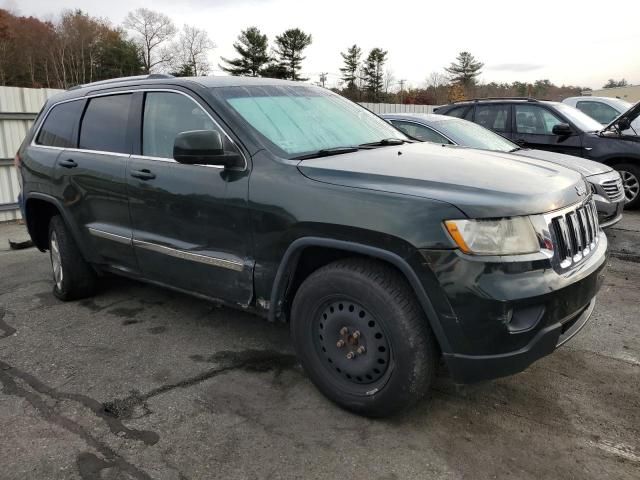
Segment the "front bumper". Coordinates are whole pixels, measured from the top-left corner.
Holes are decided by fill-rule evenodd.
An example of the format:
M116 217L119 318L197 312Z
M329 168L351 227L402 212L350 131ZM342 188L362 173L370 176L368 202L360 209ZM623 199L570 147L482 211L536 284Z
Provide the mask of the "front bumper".
M443 355L454 380L459 383L469 383L509 375L523 370L536 360L550 353L580 330L588 320L595 303L595 297L603 281L607 255L607 242L605 234L599 231L599 242L591 255L579 264L567 271L557 272L547 259L542 259L536 254L529 256L495 258L491 260L465 255L457 251L421 251L428 267L434 273L439 289L430 288L440 324L446 339Z
M479 356L452 354L444 353L444 357L453 378L459 383L471 383L511 375L522 371L537 360L551 353L558 347L567 342L586 325L594 309L596 300L594 296L587 306L577 313L562 321L541 329L526 346L516 351L495 355L483 355Z

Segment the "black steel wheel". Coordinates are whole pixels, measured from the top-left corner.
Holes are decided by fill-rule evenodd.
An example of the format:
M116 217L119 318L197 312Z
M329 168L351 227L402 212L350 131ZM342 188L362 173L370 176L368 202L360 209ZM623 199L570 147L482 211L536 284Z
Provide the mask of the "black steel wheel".
M387 335L382 328L382 324L371 312L352 299L338 294L335 298L327 300L319 310L314 320L314 328L317 333L316 349L318 354L326 359L326 368L347 382L359 385L366 385L366 391L370 390L370 386L386 379L386 374L389 369L391 361L391 347Z
M438 349L427 320L405 279L393 268L381 262L362 259L351 259L337 261L318 270L309 276L300 287L294 299L291 318L291 329L295 347L302 364L316 386L329 398L346 409L369 416L386 416L412 405L426 393L432 380L438 357Z

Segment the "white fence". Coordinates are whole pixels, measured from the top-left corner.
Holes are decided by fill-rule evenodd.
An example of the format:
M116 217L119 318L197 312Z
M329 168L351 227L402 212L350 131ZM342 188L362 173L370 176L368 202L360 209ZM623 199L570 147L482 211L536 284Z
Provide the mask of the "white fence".
M14 157L20 144L24 138L37 114L48 97L60 91L59 90L49 89L34 89L11 87L0 87L0 222L15 220L21 218L17 200L19 189L18 177L14 167Z
M398 104L376 103L372 103L360 102L359 104L377 114L388 113L433 113L433 109L437 106L429 105Z

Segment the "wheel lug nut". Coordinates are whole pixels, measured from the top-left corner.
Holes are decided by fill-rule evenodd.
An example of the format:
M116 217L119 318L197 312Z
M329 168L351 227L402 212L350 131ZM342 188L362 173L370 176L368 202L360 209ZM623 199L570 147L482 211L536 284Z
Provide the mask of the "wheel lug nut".
M366 351L364 346L359 346L357 350L355 351L359 354L364 354L365 352Z
M340 334L343 335L347 335L348 333L348 328L346 327L342 327L340 330Z
M360 337L360 332L356 330L352 335L352 337L355 341L356 340Z
M340 348L344 347L345 343L344 340L340 340L338 341L337 341L336 345L339 349Z
M348 352L346 356L346 358L350 360L354 358L355 356L354 352Z

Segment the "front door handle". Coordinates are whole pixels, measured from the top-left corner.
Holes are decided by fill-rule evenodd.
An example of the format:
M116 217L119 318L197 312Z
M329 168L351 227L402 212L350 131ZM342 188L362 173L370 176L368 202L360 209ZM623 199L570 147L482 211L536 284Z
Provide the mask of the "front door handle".
M151 180L156 178L156 175L150 171L146 169L141 169L143 170L135 170L131 171L130 175L135 178L137 178L141 180Z
M77 162L71 159L67 159L59 162L59 165L65 168L74 168L78 166Z

